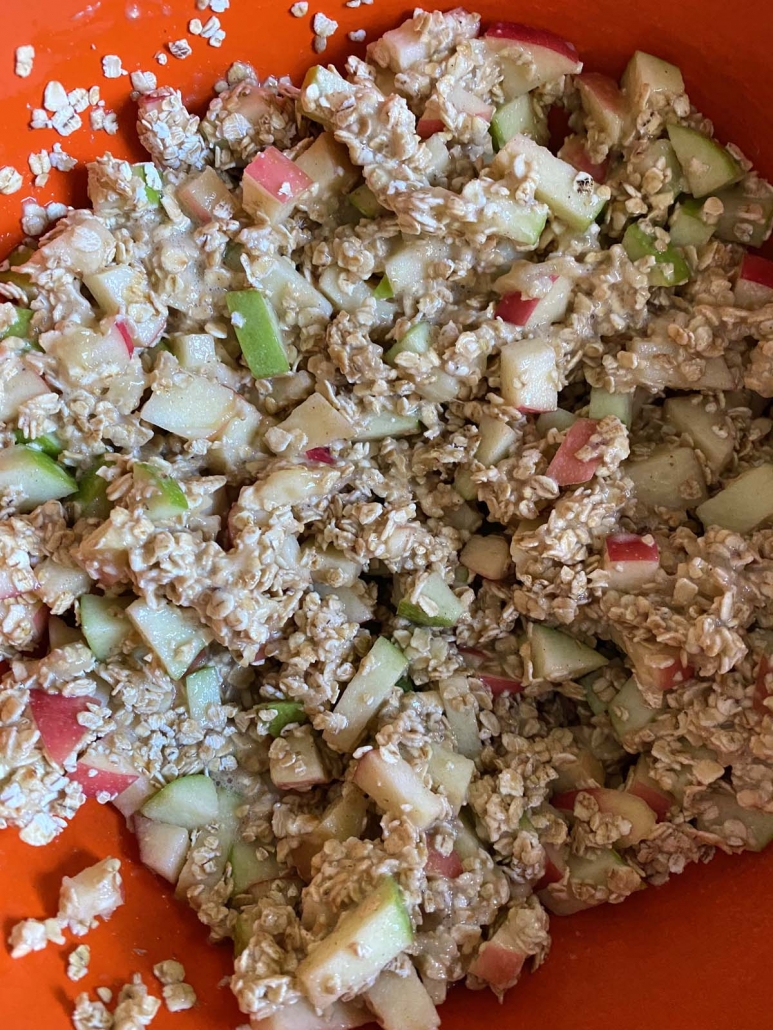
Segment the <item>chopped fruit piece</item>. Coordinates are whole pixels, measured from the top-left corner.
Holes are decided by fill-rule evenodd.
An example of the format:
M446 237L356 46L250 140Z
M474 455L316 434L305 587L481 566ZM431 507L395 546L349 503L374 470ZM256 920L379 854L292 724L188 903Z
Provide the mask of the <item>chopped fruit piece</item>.
M549 887L539 892L540 902L553 914L562 916L569 915L602 904L608 895L606 891L604 893L583 891L578 892L575 888L586 884L596 888L609 888L611 875L614 874L617 884L621 875L626 870L626 894L644 887L639 875L612 849L588 849L583 856L570 854L567 859L569 877L566 883L557 884L555 891Z
M601 813L619 817L631 824L631 829L617 840L617 846L624 848L629 847L650 836L656 825L655 812L639 797L623 791L597 787L588 787L578 791L571 791L560 794L554 794L551 798L551 804L559 811L572 815L579 794L587 795L595 801Z
M140 411L141 418L152 425L189 440L213 437L234 417L236 395L232 390L209 378L184 372L178 372L173 383L155 384L150 398Z
M358 906L344 914L332 932L313 947L297 968L297 979L308 998L319 1009L325 1008L345 994L353 995L410 945L413 939L411 922L399 888L391 877L385 877Z
M717 494L703 503L696 509L696 513L706 528L716 526L742 534L748 533L773 516L773 464L764 464L751 469L743 473Z
M687 436L694 448L701 451L708 463L715 472L720 473L730 460L734 450L736 435L734 424L716 404L699 394L667 398L663 407L665 418L678 432Z
M608 660L592 648L561 631L536 623L531 623L531 658L535 677L553 682L561 682L567 680L574 680L607 664Z
M571 762L554 763L558 776L551 783L551 787L556 794L592 787L603 787L605 780L605 773L603 765L587 748L580 748Z
M520 681L510 677L484 671L476 671L475 675L491 692L493 696L508 693L520 693L523 689L523 685Z
M601 461L601 455L587 460L577 458L577 452L586 447L596 431L597 422L590 419L577 419L568 430L556 453L550 463L545 474L555 480L559 486L579 485L592 479Z
M460 601L439 573L430 573L423 582L415 600L404 598L399 601L396 614L419 625L439 627L453 627L466 611L465 607Z
M66 697L61 694L49 694L38 688L29 691L29 704L32 718L39 733L41 741L51 761L61 764L72 755L75 750L80 748L90 731L79 723L78 716L87 711L89 706L98 703L94 697Z
M617 737L624 745L656 719L659 713L659 709L651 707L644 698L635 678L631 677L611 701L608 707L608 712L611 725Z
M49 388L41 376L24 366L21 361L11 363L7 358L4 367L5 377L0 395L0 421L6 422L18 417L20 406L35 397L50 392Z
M504 400L510 405L523 412L542 412L556 410L558 395L558 376L555 351L549 341L544 339L527 339L506 344L501 350L501 387Z
M517 23L497 22L488 27L484 37L486 44L499 54L503 72L502 89L507 98L516 97L565 75L576 75L582 70L582 63L574 45L549 31Z
M341 604L344 614L348 621L361 624L371 621L374 616L372 604L368 595L363 595L348 587L320 583L314 585L314 590L322 597L334 595Z
M354 207L365 217L371 219L375 218L387 213L385 208L381 206L368 186L363 183L349 194L349 200Z
M444 877L448 879L456 879L463 871L462 861L457 853L453 851L448 855L444 855L434 848L430 846L428 849L427 861L425 867L426 874L429 876L435 876Z
M537 429L541 436L545 437L550 430L554 429L564 434L577 420L577 416L573 413L557 407L555 411L547 412L540 414L536 423Z
M263 702L257 706L257 711L267 713L266 717L274 713L268 724L268 731L271 737L280 736L283 729L289 725L304 723L308 721L302 705L298 702L290 701Z
M110 795L111 800L120 795L139 779L139 773L126 761L102 752L87 752L78 762L74 771L68 774L69 778L80 783L86 797L93 798L103 795Z
M640 384L658 390L668 387L673 389L732 390L737 386L736 376L730 370L723 357L711 357L703 359L704 370L699 379L690 378L683 366L685 355L684 348L672 340L653 338L637 338L628 343L628 350L639 358L633 374Z
M636 500L647 507L661 507L682 510L695 508L707 498L708 494L702 470L693 450L688 447L674 447L665 449L641 461L625 463L625 474L634 482Z
M634 393L611 393L602 388L592 387L590 397L589 418L593 420L599 420L607 416L612 415L620 420L626 427L630 429L634 417L635 397Z
M654 286L666 286L671 287L685 283L690 277L690 270L682 255L672 246L646 230L641 223L631 223L626 230L622 244L629 259L633 262L652 257L655 265L649 269L649 281Z
M729 842L743 841L744 846L750 851L762 851L773 839L773 814L758 809L742 807L731 793L716 789L707 793L702 800L703 810L696 820L697 828L705 832L714 833ZM743 833L739 833L739 823L743 828Z
M660 139L652 141L643 140L636 144L631 154L631 170L643 179L648 172L654 168L662 181L659 195L668 191L674 199L687 189L687 183L673 147L668 139Z
M361 757L355 769L353 780L358 787L374 800L384 813L399 814L418 829L425 829L442 817L445 807L440 797L425 787L420 777L404 759L390 754L388 759L384 757L379 749L374 748Z
M480 118L486 122L491 122L494 108L480 99L474 94L459 86L454 86L450 91L447 97L448 102L461 114ZM416 131L420 138L425 140L436 133L446 130L446 125L442 118L440 103L434 95L428 100L423 113L416 126Z
M108 518L112 504L106 496L108 483L106 479L99 475L99 469L103 467L102 459L84 473L79 484L77 500L80 506L80 513L83 518L93 518L104 520Z
M475 770L474 762L468 758L440 745L432 744L429 765L429 772L434 789L440 788L448 799L455 814L459 812L462 806L467 803L468 788Z
M387 1030L436 1030L440 1025L440 1019L432 1000L413 966L409 963L407 976L397 974L386 970L381 973L375 982L365 993L366 1000L376 1017L380 1026Z
M593 162L590 158L584 137L576 135L570 135L566 139L558 152L557 156L577 170L592 177L595 182L600 183L605 182L610 164L606 159L600 163Z
M377 300L389 300L394 298L395 294L392 284L389 279L388 275L384 275L373 291L373 297Z
M283 340L282 330L273 307L258 290L243 290L226 293L226 300L241 351L250 370L257 380L285 374L290 368Z
M50 457L57 458L64 448L59 437L55 434L44 434L32 439L27 439L19 430L15 430L14 433L15 442L19 444L25 444L34 449L39 450Z
M112 354L105 343L98 349L97 355L103 360L127 361L121 352L118 344L123 344L130 358L135 347L151 346L159 340L166 326L166 315L155 310L147 304L147 298L153 294L148 279L142 270L127 264L118 264L84 277L84 283L106 315L116 316L110 326L118 332L119 337L109 341L116 351ZM128 317L127 312L131 309L136 311L138 304L146 308L147 316L140 321Z
M661 93L676 95L684 93L684 82L680 68L659 58L641 51L636 51L624 71L621 82L622 87L630 99L641 102L648 94Z
M773 192L768 188L768 192L763 192L757 188L750 188L746 183L720 191L716 195L723 205L723 214L719 217L714 234L723 241L759 248L769 237L773 223Z
M70 626L60 618L52 615L49 619L48 624L48 628L49 646L52 651L62 648L72 643L83 643L83 636L77 628ZM5 674L0 665L0 675ZM39 566L36 572L39 576Z
M235 198L225 183L213 168L208 167L180 186L176 192L177 199L184 211L192 218L201 224L206 224L218 219L225 220L232 216L237 206Z
M568 854L568 848L544 843L543 847L545 852L545 871L542 877L533 887L536 892L542 891L550 884L562 881L568 870L567 860Z
M331 776L319 747L310 727L305 726L290 730L273 744L269 756L269 771L273 784L281 790L305 791L317 786L330 782Z
M28 513L47 501L60 499L75 493L78 485L59 464L41 451L27 445L6 447L0 453L0 491L9 491L9 496L14 498L13 506L18 512Z
M514 136L521 134L529 137L544 146L547 142L547 126L543 116L538 119L531 97L526 93L507 102L497 109L491 120L491 135L496 150L502 149Z
M690 680L694 674L693 668L682 663L678 648L672 647L662 644L652 645L637 641L626 639L624 645L625 650L633 666L638 683L643 687L662 691L669 690Z
M0 331L0 340L8 339L13 337L25 340L29 338L31 326L31 322L34 314L32 310L28 308L17 307L15 313L14 321L8 326ZM14 273L5 272L1 274L0 281L5 282L14 282L11 277Z
M464 673L448 677L441 685L440 692L444 713L459 753L470 759L474 760L480 755L482 748L476 712L477 706L470 691L468 677Z
M185 686L186 696L189 713L192 719L201 722L206 719L208 710L211 705L219 706L221 699L220 690L221 676L213 666L206 666L188 674L185 678Z
M535 196L537 200L547 204L555 216L566 222L568 226L581 232L588 228L604 207L607 197L606 192L600 192L594 180L585 173L579 172L570 164L554 156L549 150L523 135L515 135L493 160L491 167L492 173L506 171L514 158L523 157L535 180Z
M335 309L355 315L361 307L371 301L375 302L377 323L381 325L391 324L394 319L395 307L393 301L374 299L372 287L366 282L347 273L337 265L330 264L326 267L319 279L319 288L330 301Z
M628 105L616 82L608 76L593 72L583 72L576 80L582 104L586 114L607 145L614 146L620 143L626 118L628 114Z
M529 329L534 329L555 322L559 322L565 317L572 291L572 283L567 277L550 276L551 285L546 294L540 297L529 297L518 291L505 293L497 304L494 315L511 324ZM506 276L494 283L494 288L498 290Z
M401 353L424 354L430 350L432 342L432 328L427 322L418 322L411 327L400 340L385 352L384 357L385 362L391 365L396 364L396 359Z
M257 483L254 488L256 498L267 510L314 501L329 494L333 487L338 481L338 473L327 465L313 467L297 467L289 469L281 469L271 473L267 478Z
M479 214L478 227L481 232L500 235L526 248L536 248L547 222L549 211L547 204L534 201L522 201L500 195L495 202L488 204ZM528 139L524 136L516 136L513 140Z
M322 132L295 160L295 165L312 180L315 197L335 197L348 193L359 177L359 171L351 163L346 147L336 141L330 132Z
M773 262L757 255L746 253L743 258L735 288L735 296L736 304L747 309L755 309L773 302Z
M188 830L192 830L218 820L218 797L216 787L210 778L200 773L181 777L169 783L150 798L142 807L142 814L149 819L182 827Z
M675 247L701 246L707 243L714 234L715 224L709 224L702 218L703 201L689 197L680 203L671 217L669 228L670 241Z
M651 777L651 758L647 755L640 755L638 760L630 775L625 787L627 792L642 799L654 812L659 822L666 820L675 802L674 796L664 789Z
M202 625L194 609L177 607L165 602L154 608L139 598L128 607L127 614L145 642L155 653L172 679L181 679L197 655L212 639L212 632Z
M133 469L133 476L136 481L147 484L151 487L152 495L146 500L146 510L149 518L154 521L158 521L173 518L188 510L189 506L185 495L175 479L162 473L152 464L141 462L135 462Z
M345 725L340 729L325 728L323 736L328 745L338 751L351 752L355 750L372 718L390 695L395 685L407 668L408 662L402 651L382 636L377 639L370 651L363 659L355 675L344 690L334 709L335 715L345 718Z
M188 893L191 887L212 888L219 882L225 871L228 859L238 831L240 820L237 813L244 802L240 795L222 788L217 788L218 813L215 821L217 833L217 845L212 854L205 864L203 875L199 857L193 849L189 854L177 881L176 897L188 900Z
M449 245L442 239L403 243L384 262L385 272L394 294L401 296L414 294L418 291L424 289L427 281L433 279L432 270L437 263L449 260L450 252Z
M51 558L46 558L35 567L35 573L38 583L36 590L38 597L49 607L63 612L71 606L72 600L86 593L91 589L92 581L84 570L76 566L63 564ZM18 592L6 593L7 570L0 573L0 597L11 596Z
M319 449L341 440L350 440L354 435L354 430L348 419L324 397L318 393L314 393L295 408L291 413L277 428L289 433L296 431L302 432L304 437L302 449Z
M530 953L524 950L524 933L519 919L522 911L520 906L514 906L508 913L507 918L490 939L482 944L469 969L470 974L487 983L499 995L515 985L520 977L525 963Z
M85 593L79 600L79 614L81 627L89 647L98 661L105 661L110 657L121 652L123 644L132 632L132 624L125 614L126 609L134 598L111 597Z
M266 858L258 857L258 845L254 842L237 840L233 844L228 859L232 868L233 896L243 893L254 884L273 880L280 876L281 869L274 854L261 847L260 851L265 853Z
M271 269L260 277L260 288L267 301L281 314L285 311L288 305L293 308L301 307L314 309L327 319L331 316L333 309L330 303L296 268L291 261L286 258L275 256Z
M313 1006L303 999L303 997L283 1007L266 1018L251 1022L252 1030L352 1030L372 1022L372 1016L369 1011L355 1002L337 1002L325 1008L324 1012L318 1014Z
M500 580L505 578L510 567L510 557L509 542L506 537L497 535L474 536L469 539L460 553L459 558L460 563L474 573L488 580Z
M700 198L739 181L744 173L740 163L723 147L715 140L693 129L676 124L667 124L668 135L686 177L690 192L696 198Z
M279 224L289 216L297 203L313 185L313 180L301 167L274 147L270 146L258 154L244 169L242 181L243 206L251 214L262 213L274 224Z
M603 562L602 566L607 573L608 588L628 593L635 593L646 584L652 582L659 568L659 550L657 544L651 536L644 537L628 533L622 533L609 536L605 539Z
M218 360L215 345L214 337L207 333L192 333L178 336L172 341L172 349L180 364L186 370L195 372L204 370Z
M149 798L156 792L156 788L146 775L140 775L131 786L127 787L124 791L112 800L112 804L116 807L127 820L136 813Z
M138 842L141 862L149 869L172 883L176 883L184 865L189 848L190 840L188 831L182 826L156 821L137 814L133 818L133 826Z
M476 460L487 466L495 465L510 454L517 440L517 435L511 426L499 419L483 414L479 422L479 440L475 453Z
M403 415L384 411L363 416L360 421L361 428L357 430L354 439L360 441L380 440L389 437L396 437L416 434L422 431L418 417L411 415Z

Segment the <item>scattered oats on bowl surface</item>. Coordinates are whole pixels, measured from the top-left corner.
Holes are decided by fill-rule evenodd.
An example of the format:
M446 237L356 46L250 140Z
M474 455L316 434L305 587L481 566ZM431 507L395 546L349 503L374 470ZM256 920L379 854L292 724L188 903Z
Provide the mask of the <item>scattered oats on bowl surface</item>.
M309 5L307 0L299 0L290 7L290 12L293 17L299 18L303 17L308 13Z
M21 174L12 166L4 166L0 168L0 193L7 195L12 194L20 190L23 182Z
M15 49L15 74L20 77L25 78L32 73L35 56L35 48L31 45L21 45Z
M180 39L167 43L167 48L172 56L181 60L186 59L192 52L192 48L186 39L180 37Z
M72 981L78 981L88 974L91 955L91 951L89 946L85 944L79 944L68 956L68 960L66 972L67 977Z
M103 74L106 79L115 79L127 74L126 70L122 66L121 58L117 55L104 55L101 60Z

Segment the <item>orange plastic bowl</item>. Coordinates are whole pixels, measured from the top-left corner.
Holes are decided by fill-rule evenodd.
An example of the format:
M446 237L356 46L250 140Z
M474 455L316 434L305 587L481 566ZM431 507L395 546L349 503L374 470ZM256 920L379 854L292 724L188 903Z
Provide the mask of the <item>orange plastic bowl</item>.
M547 962L537 973L526 976L500 1007L492 995L455 989L441 1013L447 1030L478 1030L494 1024L506 1030L528 1026L542 1030L590 1030L633 1025L674 1030L762 1030L773 1027L769 982L770 942L769 898L773 890L773 855L743 855L692 868L661 889L648 889L620 906L608 906L552 922L554 944ZM99 85L108 107L117 110L121 131L115 138L83 128L61 144L82 162L108 150L123 156L138 154L127 80L104 80L99 61L104 54L119 54L126 69L155 70L160 81L181 87L188 103L201 104L228 64L239 57L253 63L261 75L290 73L295 79L316 59L311 49L311 14L320 9L342 24L324 57L337 61L352 47L344 33L365 26L371 38L410 12L399 0L377 0L376 5L346 10L342 0L312 2L309 16L298 20L287 13L291 0L232 0L232 8L219 17L228 35L220 50L192 37L193 55L160 68L153 59L165 42L185 36L188 21L199 14L191 0L77 0L5 0L3 39L0 43L1 165L11 164L26 173L29 152L51 147L60 138L52 132L28 130L30 109L40 106L45 82L57 78L67 87ZM123 858L127 903L111 920L85 938L93 951L89 975L76 985L65 978L65 956L76 942L14 961L0 948L0 1019L4 1030L66 1030L75 995L98 986L118 987L139 970L152 985L151 965L170 956L182 960L201 1001L193 1011L171 1015L162 1010L153 1025L157 1030L227 1030L245 1022L222 980L232 968L230 947L207 945L205 928L137 860L136 848L116 811L90 801L52 847L38 850L20 844L11 831L0 835L0 913L4 935L18 919L54 914L60 878L109 853ZM692 101L715 122L718 134L739 144L769 177L773 172L773 135L768 126L773 10L770 0L681 0L654 0L638 5L612 0L522 0L512 12L489 0L470 5L490 19L512 18L551 28L575 42L588 67L618 75L634 48L646 49L681 65ZM68 176L54 172L45 188L33 191L29 174L22 192L0 199L0 252L20 238L19 215L22 199L85 201L85 174L82 164ZM38 53L32 75L26 80L13 75L13 48L32 43Z

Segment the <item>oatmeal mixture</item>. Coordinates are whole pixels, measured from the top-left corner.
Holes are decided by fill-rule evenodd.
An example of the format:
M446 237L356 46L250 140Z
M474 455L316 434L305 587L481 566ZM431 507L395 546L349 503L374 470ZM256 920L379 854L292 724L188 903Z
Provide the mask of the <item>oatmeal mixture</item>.
M171 86L134 82L145 164L104 156L89 166L90 210L68 210L41 239L29 238L0 269L0 652L0 819L31 845L47 845L90 797L117 805L136 833L141 859L193 907L214 941L233 939L233 989L252 1026L272 1030L355 1025L375 1019L388 1030L430 1030L452 980L502 993L549 951L549 919L625 897L721 850L761 850L773 837L773 424L773 265L754 253L771 232L773 190L691 105L678 67L637 52L619 84L583 68L574 46L550 33L458 11L415 14L345 66L312 68L300 89L238 63L200 121ZM82 995L75 1026L146 1026L162 1003L139 982L124 988L114 1012ZM60 918L13 931L18 956L91 926L71 883ZM166 1007L178 1011L196 1001L181 965L156 967ZM73 979L88 965L86 948L72 955ZM314 19L323 44L336 23Z

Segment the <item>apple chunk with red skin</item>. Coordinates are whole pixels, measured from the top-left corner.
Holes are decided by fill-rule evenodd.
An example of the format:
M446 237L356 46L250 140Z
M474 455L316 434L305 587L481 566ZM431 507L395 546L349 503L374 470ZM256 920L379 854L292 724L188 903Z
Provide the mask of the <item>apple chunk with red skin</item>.
M748 253L744 255L735 288L735 299L738 306L748 309L758 308L773 301L773 262L757 255Z
M625 788L627 792L642 799L654 812L659 823L666 820L672 807L675 803L675 798L658 783L651 775L651 760L648 755L641 755L638 760L630 776Z
M74 771L68 774L70 779L80 783L86 797L91 798L106 794L112 799L118 797L138 780L139 774L125 761L111 761L109 755L103 753L95 752L83 756L78 762Z
M425 870L428 875L432 875L445 877L449 879L456 879L463 871L462 860L455 850L448 855L444 855L434 847L429 846Z
M626 792L608 788L590 787L582 790L570 791L554 795L551 799L551 804L560 811L573 815L576 801L580 794L588 795L595 801L601 813L623 818L630 823L632 829L618 840L617 845L621 847L629 847L648 837L656 825L656 814L642 798Z
M243 201L245 209L252 213L261 212L274 224L281 222L289 215L297 202L313 185L313 180L291 160L273 146L269 146L255 157L244 170L242 181Z
M568 848L565 846L561 847L546 842L543 846L545 853L545 870L542 877L534 886L535 892L543 889L552 883L557 883L564 879L568 869L567 862Z
M571 135L566 138L559 151L557 156L574 167L574 168L591 176L596 182L601 183L605 182L609 167L609 162L605 160L599 163L593 162L588 153L585 141L579 135Z
M42 690L32 689L29 695L29 704L33 720L40 734L41 741L50 759L61 764L80 746L90 731L78 722L78 715L88 710L89 705L97 703L93 697L66 697L60 694L49 694Z
M518 921L519 910L515 908L510 910L506 920L489 941L483 943L471 965L469 972L485 982L497 993L506 991L517 983L529 954L523 950L522 932L519 932Z
M636 679L641 686L655 690L665 691L681 685L693 677L695 671L691 666L683 664L678 649L664 645L651 645L630 640L625 642L625 650L633 666Z
M602 74L593 72L585 72L576 79L583 108L594 124L601 132L609 145L615 145L620 141L628 111L625 98L614 79Z
M578 419L569 429L546 471L546 475L554 479L560 486L579 485L591 480L601 462L601 456L584 461L577 458L576 454L586 446L596 431L598 424L596 420L586 419Z
M484 102L473 93L459 86L455 86L450 91L447 98L453 106L462 114L480 118L487 123L491 121L494 113L494 107ZM416 131L420 138L426 139L438 132L443 131L446 126L440 115L440 104L433 96L427 103L424 111L417 124Z
M549 31L511 22L496 22L489 27L484 36L486 44L493 50L499 52L503 71L502 88L506 98L511 99L567 74L578 74L583 67L576 48L569 42Z
M645 584L651 582L659 569L659 549L652 536L648 535L643 537L636 534L621 533L608 536L604 544L603 567L608 574L608 584L611 589L632 593Z

